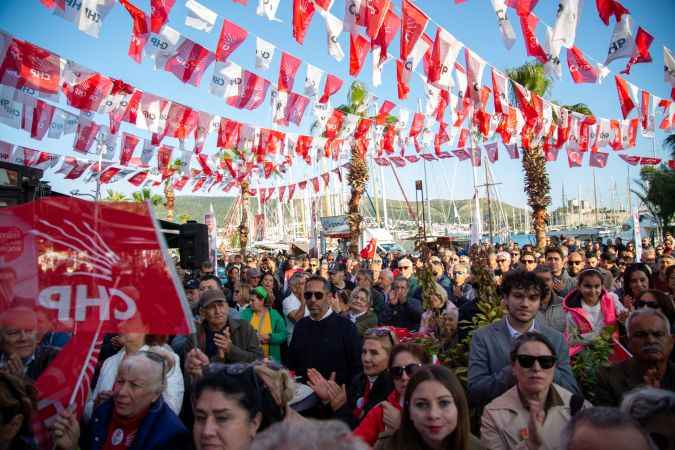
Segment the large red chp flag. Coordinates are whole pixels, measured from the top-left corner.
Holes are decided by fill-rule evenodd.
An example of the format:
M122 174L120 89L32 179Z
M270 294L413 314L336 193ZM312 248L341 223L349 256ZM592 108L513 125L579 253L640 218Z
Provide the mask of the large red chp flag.
M32 312L51 330L72 332L72 338L35 383L39 393L38 409L33 422L37 438L42 448L50 448L48 430L57 412L69 407L80 412L87 398L91 377L98 358L98 344L105 333L132 332L185 335L195 332L193 317L157 224L147 203L96 203L73 198L46 198L29 203L0 210L0 315L9 315L18 310Z

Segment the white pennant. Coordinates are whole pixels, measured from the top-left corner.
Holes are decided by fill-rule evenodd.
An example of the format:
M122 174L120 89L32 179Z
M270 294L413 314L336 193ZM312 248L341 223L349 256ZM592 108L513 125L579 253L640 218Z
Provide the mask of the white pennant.
M166 63L170 58L174 56L179 47L183 43L184 39L178 32L167 25L164 25L159 34L151 33L149 38L144 48L144 53L154 60L155 70L163 70Z
M185 21L185 25L195 29L209 33L212 31L218 16L215 12L206 7L194 0L188 0L185 5L188 11Z
M610 121L608 119L600 118L598 122L598 126L596 142L596 146L600 148L608 145L610 141L611 129Z
M343 30L344 25L342 21L330 13L328 12L321 12L325 19L329 54L338 62L342 61L345 55L339 42L339 38Z
M441 41L441 58L440 56L441 72L440 77L436 84L437 86L448 90L452 85L452 75L454 67L458 54L462 47L462 44L450 33L442 28L439 37Z
M67 1L63 2L63 9L57 7L53 9L55 15L62 17L65 20L74 23L79 30L93 37L98 38L104 19L115 4L115 0L80 0L76 1Z
M256 11L256 15L266 17L268 20L280 22L282 21L275 16L279 6L280 0L259 0Z
M238 95L241 86L243 73L242 67L230 61L222 62L217 61L214 66L214 70L209 90L211 94L222 98L226 98Z
M380 63L381 48L378 46L373 49L372 54L372 83L374 87L379 87L382 83L382 78L383 68L385 64L389 59L388 57Z
M269 69L271 62L273 59L276 47L271 43L259 37L256 37L256 68L265 70Z
M306 75L304 87L304 94L307 96L314 96L318 95L321 83L324 73L322 70L310 64L307 64Z
M416 42L405 63L405 69L411 72L414 72L420 62L431 46L425 39L420 38Z
M511 49L516 40L516 37L514 29L507 16L507 12L505 0L490 0L495 11L503 42L507 49Z
M562 44L561 40L555 41L553 38L553 31L549 26L545 26L545 38L543 41L542 47L548 58L547 62L544 65L545 74L558 80L562 78L562 69L560 55Z
M366 0L345 0L344 28L348 31L356 31L358 22L361 21L361 15L365 13L365 4Z
M270 97L272 119L273 123L277 123L281 121L285 118L285 113L286 107L288 103L288 92L284 91L279 91L273 88Z
M579 6L580 0L560 0L558 7L556 21L553 30L552 42L559 42L568 49L574 45L577 27L580 13Z
M632 56L635 45L632 33L632 17L628 14L623 14L620 21L616 23L610 42L608 49L608 54L604 65L606 65L617 59L624 58L629 58Z
M664 68L664 80L671 85L671 87L675 88L675 60L671 52L668 48L664 46L663 48Z

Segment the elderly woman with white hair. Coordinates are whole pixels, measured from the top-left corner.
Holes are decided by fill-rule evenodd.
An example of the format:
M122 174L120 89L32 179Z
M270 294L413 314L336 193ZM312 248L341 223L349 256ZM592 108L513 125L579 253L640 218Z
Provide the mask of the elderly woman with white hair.
M675 448L675 413L675 392L668 390L660 389L649 387L642 387L634 390L626 394L623 399L620 408L624 412L628 414L639 423L645 430L656 447L660 450L674 450Z
M433 335L438 337L449 332L453 334L456 331L458 318L458 308L453 302L449 301L447 291L439 284L434 282L429 293L422 292L424 311L421 317L421 321L419 329L420 333Z

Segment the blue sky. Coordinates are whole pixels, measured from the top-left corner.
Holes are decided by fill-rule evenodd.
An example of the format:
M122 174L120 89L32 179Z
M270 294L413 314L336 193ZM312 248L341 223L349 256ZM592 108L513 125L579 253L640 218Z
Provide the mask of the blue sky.
M71 24L53 15L36 0L3 0L0 4L0 29L109 76L123 79L139 88L212 113L262 126L271 126L268 102L254 112L236 110L208 93L208 82L212 69L208 69L200 87L185 85L168 73L153 70L152 61L147 59L137 65L126 55L132 26L128 14L117 4L106 18L99 40L81 33ZM257 0L249 0L247 7L228 0L198 0L220 15L214 30L208 34L184 26L186 11L183 0L177 0L168 23L182 34L211 49L215 48L223 16L249 30L249 39L230 57L233 61L262 75L276 84L281 49L344 79L345 87L334 97L333 106L345 100L350 79L348 75L348 36L344 32L340 41L347 58L338 63L328 55L323 18L315 14L303 47L291 37L291 0L281 0L278 16L283 22L271 22L255 15ZM508 14L517 34L517 42L511 50L505 50L489 0L469 0L458 6L451 0L420 0L416 2L436 22L498 69L513 67L527 61L517 18L512 10ZM628 80L662 98L668 98L670 89L663 80L662 45L675 50L675 2L664 0L622 0L631 13L635 27L642 26L655 37L651 50L654 63L635 65ZM574 85L563 59L563 79L555 82L549 98L563 104L586 103L598 117L621 118L613 76L624 67L626 59L610 63L612 74L600 85ZM472 194L472 175L467 161L458 165L456 158L426 164L430 198L469 198ZM594 59L603 61L613 27L604 25L598 17L594 0L584 0L575 44ZM564 184L568 198L580 191L582 198L593 200L592 170L588 167L569 169L565 155L562 151L557 162L549 164L554 205L559 205ZM520 162L505 159L505 152L501 152L499 161L492 166L495 181L502 183L499 189L502 200L523 207L526 201ZM615 182L623 202L626 194L627 164L615 154L611 154L606 168L596 172L600 202L610 202L610 188ZM421 81L413 78L410 99L403 101L396 100L395 64L391 61L385 66L382 86L373 90L379 98L393 100L412 111L416 110L416 99L423 95ZM72 139L34 141L28 136L0 124L0 139L62 155L71 154ZM255 35L277 44L278 51L269 71L255 70ZM422 162L398 170L409 197L414 197L414 180L423 177ZM541 0L534 11L544 22L553 25L557 1ZM69 184L49 171L48 178L55 190L66 191L75 188L86 190L93 188L79 183ZM389 198L403 198L388 168L383 181ZM639 136L637 148L630 150L630 154L652 156L652 142ZM322 172L323 167L312 168L296 167L292 179ZM301 127L289 126L290 132L307 132L310 113L309 108ZM359 78L370 86L370 56ZM344 0L336 0L331 11L341 19L344 9ZM300 91L305 72L304 63L296 76L295 90ZM665 136L657 132L656 156L665 156L661 144ZM109 186L116 190L129 191L132 186L124 181ZM133 0L138 7L149 11L149 0ZM399 35L388 50L397 56ZM630 168L631 178L638 177L638 168ZM401 0L393 0L396 11L400 12ZM436 27L430 24L426 31L433 36ZM489 69L482 81L489 84ZM145 135L134 128L128 128L140 136Z

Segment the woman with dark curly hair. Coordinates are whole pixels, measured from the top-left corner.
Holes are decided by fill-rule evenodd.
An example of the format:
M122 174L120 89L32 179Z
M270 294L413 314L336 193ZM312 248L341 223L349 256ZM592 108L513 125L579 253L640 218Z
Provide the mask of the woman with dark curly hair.
M627 308L632 309L633 303L643 291L654 288L653 276L651 268L647 265L643 263L635 263L626 267L623 277L623 288L616 292L624 306Z

